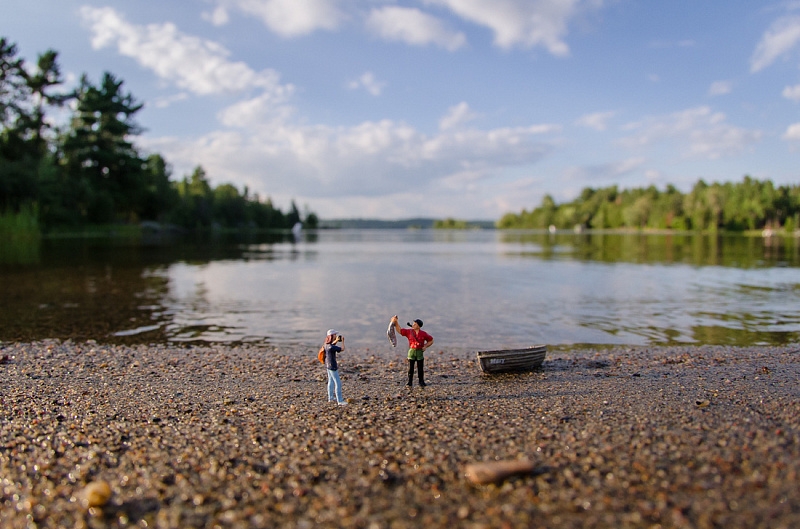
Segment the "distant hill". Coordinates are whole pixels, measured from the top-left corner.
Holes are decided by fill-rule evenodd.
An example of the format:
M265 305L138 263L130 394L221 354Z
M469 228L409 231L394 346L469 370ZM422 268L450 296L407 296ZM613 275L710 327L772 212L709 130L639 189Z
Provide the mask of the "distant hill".
M435 221L439 219L425 218L412 218L410 219L390 220L368 219L335 219L329 220L319 219L319 229L425 229L432 229ZM469 227L473 228L488 229L495 229L494 221L466 221Z

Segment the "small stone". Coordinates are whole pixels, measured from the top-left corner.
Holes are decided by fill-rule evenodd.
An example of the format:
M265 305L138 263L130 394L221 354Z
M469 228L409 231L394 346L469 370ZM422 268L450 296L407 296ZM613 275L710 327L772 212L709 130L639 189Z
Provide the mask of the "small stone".
M97 481L89 483L84 489L82 495L85 506L90 508L95 507L102 507L108 503L112 495L112 491L110 485L105 481Z

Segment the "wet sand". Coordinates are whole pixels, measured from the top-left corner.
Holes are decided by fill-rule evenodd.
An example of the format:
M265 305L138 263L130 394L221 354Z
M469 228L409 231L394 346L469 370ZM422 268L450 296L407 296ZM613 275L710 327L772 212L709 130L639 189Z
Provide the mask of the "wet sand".
M481 374L472 354L436 350L426 353L426 388L406 388L403 352L354 350L340 356L346 407L327 403L325 373L311 348L287 352L253 347L230 347L108 346L99 344L47 341L30 344L0 343L2 419L0 423L0 526L7 528L42 527L353 527L376 528L427 527L721 527L800 528L800 347L616 347L611 349L549 352L541 371L488 377ZM474 483L467 474L468 464L526 462L525 469L488 483Z

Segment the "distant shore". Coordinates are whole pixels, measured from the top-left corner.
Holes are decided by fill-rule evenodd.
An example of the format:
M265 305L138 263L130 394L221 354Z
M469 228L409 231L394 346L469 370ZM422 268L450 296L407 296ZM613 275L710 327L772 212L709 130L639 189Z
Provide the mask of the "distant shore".
M351 350L341 357L344 394L350 405L339 407L326 402L324 370L311 350L280 351L255 347L110 346L89 342L44 341L32 343L0 343L2 420L0 424L1 527L44 527L540 527L799 527L800 523L800 347L618 347L549 352L541 371L492 377L481 374L473 356L445 350L426 353L427 388L406 389L403 354L379 355L367 350ZM475 484L466 473L471 463L527 461L529 470Z

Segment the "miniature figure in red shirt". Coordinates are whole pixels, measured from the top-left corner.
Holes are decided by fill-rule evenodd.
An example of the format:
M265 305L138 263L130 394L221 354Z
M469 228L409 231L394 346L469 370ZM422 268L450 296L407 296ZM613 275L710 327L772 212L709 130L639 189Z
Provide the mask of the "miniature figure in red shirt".
M421 387L425 387L424 376L424 351L432 345L434 341L433 337L420 329L423 325L422 320L417 319L412 322L407 323L410 329L401 328L398 321L398 317L396 314L391 320L396 330L409 341L408 360L408 381L407 386L412 387L415 362L418 367L418 373L419 383Z

